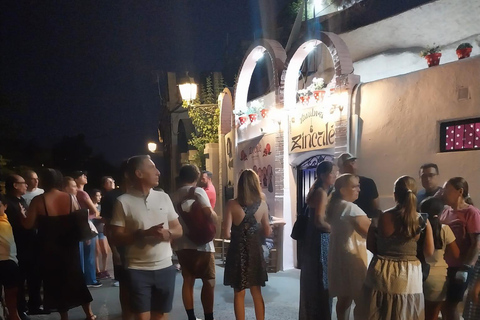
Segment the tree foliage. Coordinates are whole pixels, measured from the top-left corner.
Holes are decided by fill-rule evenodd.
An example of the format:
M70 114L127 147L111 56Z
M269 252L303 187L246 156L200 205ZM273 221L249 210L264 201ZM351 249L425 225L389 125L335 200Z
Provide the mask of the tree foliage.
M220 112L217 99L218 95L223 91L225 84L222 76L212 79L212 75L209 75L205 80L201 87L200 98L193 101L189 106L184 100L183 107L187 108L189 117L191 120L195 130L188 142L192 146L198 151L198 157L194 160L199 167L204 168L205 162L204 150L207 143L218 143L218 131L220 115Z

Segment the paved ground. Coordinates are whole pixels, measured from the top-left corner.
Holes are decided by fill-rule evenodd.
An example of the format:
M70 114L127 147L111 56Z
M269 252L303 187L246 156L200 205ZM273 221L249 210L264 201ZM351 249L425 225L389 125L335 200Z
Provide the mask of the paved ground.
M266 306L266 319L285 320L289 320L298 319L299 287L299 270L290 270L285 272L280 272L273 274L269 274L269 280L265 288L263 288L263 294ZM92 307L94 313L98 316L97 320L103 320L120 319L120 306L118 300L118 288L112 286L112 281L103 281L103 287L90 289L94 299ZM234 320L233 305L233 289L223 286L223 267L216 266L217 278L216 285L215 320ZM176 278L176 287L173 310L170 315L170 319L175 320L182 320L187 318L183 307L181 296L181 290L182 278L179 272ZM200 301L201 281L197 280L195 288L195 306L196 314L198 318L204 319L203 312ZM246 319L255 319L252 299L247 292L246 303ZM69 316L71 320L75 320L86 319L80 307L70 310ZM60 318L58 314L53 314L45 316L32 316L32 320L57 320Z

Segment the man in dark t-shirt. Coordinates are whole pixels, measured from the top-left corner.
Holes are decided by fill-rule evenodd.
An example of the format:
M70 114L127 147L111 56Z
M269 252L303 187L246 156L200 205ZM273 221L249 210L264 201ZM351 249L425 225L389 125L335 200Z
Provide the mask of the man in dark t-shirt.
M354 203L358 205L367 215L370 218L375 218L378 216L379 204L378 198L379 196L375 182L371 179L363 176L359 176L360 187L360 191L358 199ZM357 158L353 156L349 153L342 153L338 158L337 163L339 170L341 174L348 173L357 175L357 164L356 162Z

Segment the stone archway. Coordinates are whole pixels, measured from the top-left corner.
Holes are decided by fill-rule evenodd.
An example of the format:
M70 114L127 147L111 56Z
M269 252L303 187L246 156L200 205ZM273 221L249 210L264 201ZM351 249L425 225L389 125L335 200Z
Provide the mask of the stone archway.
M258 39L250 47L243 61L241 66L237 84L235 89L234 110L241 110L247 107L248 91L253 72L257 64L257 61L265 54L270 61L271 71L271 79L273 87L277 95L279 94L280 78L282 72L283 72L287 56L285 51L281 44L275 40L265 39Z
M326 46L331 55L335 72L335 80L337 88L347 88L351 91L358 82L348 78L353 74L354 69L349 50L344 41L336 34L329 32L320 32L316 38L312 39L303 39L299 41L289 57L288 62L288 67L285 72L285 81L282 83L285 88L296 88L297 76L303 62L312 49L321 44ZM296 99L296 90L285 90L284 99L285 106L294 106Z

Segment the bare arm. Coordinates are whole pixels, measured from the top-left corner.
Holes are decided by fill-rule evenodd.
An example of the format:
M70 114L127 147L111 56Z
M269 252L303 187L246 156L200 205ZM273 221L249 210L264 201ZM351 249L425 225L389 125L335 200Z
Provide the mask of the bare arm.
M20 204L19 204L23 213L24 213L25 217L22 218L21 221L22 226L26 229L32 229L35 225L38 213L38 202L40 198L41 197L37 197L32 200L27 212L25 212L25 208Z
M465 259L464 264L472 266L474 266L478 258L480 251L480 234L475 234L469 233L468 236L470 237L471 243L470 247L465 257Z
M326 214L325 214L327 202L327 196L326 192L319 188L318 188L315 195L315 198L318 199L315 204L315 216L314 223L315 221L315 226L322 231L326 232L330 232L331 228L330 224L326 221Z
M379 199L378 197L372 200L372 205L375 210L381 210L379 209L380 207L379 203Z
M268 210L265 210L265 211L262 216L261 221L262 226L265 237L269 237L272 232L272 228L271 228L269 219L268 214ZM265 205L266 208L266 204L261 204L263 205L261 206Z
M167 231L169 233L168 237L169 238L162 241L166 241L173 240L179 238L183 235L183 229L178 219L176 219L168 222L169 228Z
M230 239L231 235L232 217L232 208L234 204L234 200L230 200L227 204L225 216L225 220L223 222L223 235L225 239Z
M359 217L355 217L353 222L355 231L363 237L363 238L367 238L368 233L371 223L370 219L366 216L357 216Z
M88 199L85 199L87 206L87 207L89 210L89 214L91 213L95 213L95 217L101 216L99 212L93 203L90 198L86 198Z
M445 255L451 258L452 259L459 259L460 255L460 251L457 244L456 245L456 241L453 241L453 242L449 244L446 246Z
M377 227L372 224L371 224L368 230L367 239L367 249L374 254L376 254L377 253L376 236Z
M203 206L202 211L206 216L210 216L214 223L216 224L218 220L218 216L214 210L210 207L204 207Z
M433 233L431 225L428 219L426 222L425 237L423 251L425 259L426 258L431 257L434 253L435 248L434 244Z

